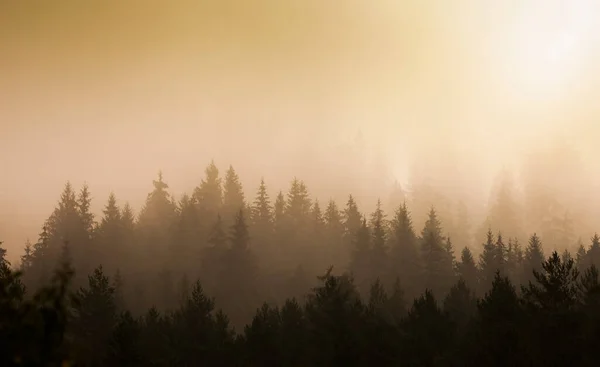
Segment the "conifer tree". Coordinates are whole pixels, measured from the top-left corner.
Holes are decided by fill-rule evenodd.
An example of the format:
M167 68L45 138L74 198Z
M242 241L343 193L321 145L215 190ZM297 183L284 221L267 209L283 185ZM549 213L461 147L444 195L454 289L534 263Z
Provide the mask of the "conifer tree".
M84 184L81 190L77 199L77 203L80 216L81 216L81 220L85 229L91 237L94 226L94 217L90 210L91 202L92 198L87 184Z
M490 290L478 303L477 329L474 337L477 342L473 347L470 354L472 363L479 365L522 365L530 360L527 355L522 336L519 329L526 319L514 286L507 277L503 277L497 272ZM512 353L506 353L508 349Z
M87 288L82 288L77 292L78 306L78 316L73 325L73 331L76 335L75 339L75 355L77 360L86 365L91 365L106 358L108 354L109 342L112 334L112 330L116 320L115 290L111 283L109 278L104 275L102 267L100 266L94 270L93 274L88 277L88 284Z
M477 292L479 288L478 285L478 270L472 253L468 247L464 247L461 253L461 257L460 261L457 265L457 271L459 278L463 280L467 288L474 292Z
M274 252L273 246L274 246L273 240L274 228L273 208L271 204L264 179L261 179L260 185L258 189L253 203L249 212L251 215L251 232L253 235L254 241L253 241L255 250L256 248L257 257L262 263L273 258Z
M452 325L446 314L440 309L434 296L431 291L427 290L422 296L414 300L412 307L408 313L407 317L403 320L401 326L404 336L401 346L403 363L416 366L435 365L435 362L441 360L442 356L446 353L445 349L449 347L452 336Z
M307 223L310 215L311 203L308 194L307 186L301 181L296 178L294 178L287 196L287 200L285 210L286 215L289 219L293 229L297 231L299 227Z
M221 180L219 176L219 170L213 161L205 168L205 177L194 191L194 196L200 207L206 214L205 220L212 221L221 208L223 198L223 194Z
M376 209L371 216L371 228L372 244L370 256L371 263L371 267L373 274L371 274L371 279L375 279L387 274L387 243L385 223L385 215L381 207L381 201L378 199Z
M98 227L96 242L97 254L99 261L110 273L121 265L118 261L123 260L123 251L126 245L124 235L124 230L122 221L121 212L117 204L116 197L113 192L109 196L108 201L103 211L103 216Z
M472 290L467 285L463 278L460 278L456 284L451 288L443 303L443 309L455 326L457 330L457 339L462 339L466 333L471 319L475 316L477 309L477 300Z
M591 244L589 248L585 253L584 259L582 263L584 270L592 266L600 267L600 236L596 233L591 239Z
M223 219L227 227L233 222L236 214L241 210L245 210L245 200L242 186L239 177L232 166L230 166L226 173L223 188L223 195L222 208L221 210Z
M487 234L487 239L483 246L483 251L480 256L479 263L480 277L479 275L480 294L485 294L490 288L495 277L496 272L503 271L501 262L499 256L498 246L494 241L494 237L490 228Z
M393 284L388 300L387 308L388 308L393 324L398 325L405 316L407 311L407 298L404 291L399 278L396 278Z
M324 216L325 226L325 243L327 244L326 249L329 250L325 257L330 266L332 266L336 269L343 269L349 265L349 251L344 245L344 227L342 214L334 200L329 200Z
M230 230L229 239L230 246L223 260L225 265L221 268L220 282L217 300L222 301L225 307L227 303L228 307L224 309L231 320L234 327L240 328L251 319L254 308L259 300L259 296L257 293L257 274L258 270L255 256L250 247L250 237L243 210L240 210L237 215L235 221Z
M423 291L423 285L421 279L420 255L416 236L414 232L410 213L405 202L396 210L395 215L391 222L391 230L392 236L390 253L392 273L394 277L399 277L405 285L406 291L409 299L413 299Z
M201 270L202 276L206 288L211 293L215 293L218 286L218 281L224 266L224 258L227 252L227 236L224 230L222 220L220 215L217 215L217 219L213 225L209 234L208 242L208 246L204 251Z
M261 179L260 185L258 190L253 204L252 213L252 221L253 225L257 228L259 232L263 232L266 234L268 234L273 222L273 208L272 208L264 179Z
M143 254L146 258L144 264L150 268L155 268L163 266L164 260L171 237L171 230L176 218L176 208L166 190L168 186L163 180L162 172L159 171L158 180L153 181L154 190L148 194L145 204L140 212L137 227L141 245L145 246L145 251Z
M454 274L453 265L449 258L445 244L446 240L442 235L442 231L441 224L433 207L429 212L429 216L422 231L421 238L421 256L423 260L423 274L425 287L430 290L439 297L443 297L450 288L454 281L453 276Z
M199 208L194 197L190 197L185 193L178 204L179 212L174 229L173 239L170 248L169 260L176 264L180 273L188 273L195 277L199 276L198 267L198 260L202 255L202 249L205 247L207 234L206 224L201 219Z
M523 284L527 284L530 282L535 280L534 271L538 272L542 270L542 264L544 261L544 256L541 242L538 236L535 233L530 239L527 248L526 247L523 263L523 272L521 282Z
M346 238L351 239L356 235L357 231L361 228L362 220L363 215L359 212L358 207L352 195L349 195L348 201L344 210L344 225Z
M369 287L371 283L370 274L371 267L370 266L371 238L369 227L367 225L366 219L363 218L362 226L360 228L356 233L350 266L350 270L357 283L358 292L362 295L367 295Z
M547 261L543 262L541 270L533 270L534 282L529 282L527 286L522 287L523 299L528 309L528 314L531 324L530 328L539 332L539 342L533 345L531 353L535 358L537 364L544 365L555 363L562 365L568 364L572 362L579 366L580 350L579 346L564 332L556 334L555 330L567 330L576 326L579 321L579 316L574 311L577 307L579 288L578 279L579 273L572 258L564 263L555 250ZM549 346L553 352L551 356L546 351Z

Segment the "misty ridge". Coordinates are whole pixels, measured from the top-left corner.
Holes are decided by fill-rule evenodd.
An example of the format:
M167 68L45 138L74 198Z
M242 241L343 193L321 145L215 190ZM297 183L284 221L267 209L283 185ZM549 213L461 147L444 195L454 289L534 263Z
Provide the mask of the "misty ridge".
M200 0L87 2L64 0L52 2L0 2L0 105L0 366L598 366L600 335L600 171L598 160L600 77L600 4L583 0L535 2L437 1Z
M233 165L223 172L212 162L206 167L204 177L195 189L177 200L169 193L168 180L160 171L137 214L129 204L119 205L116 194L110 194L99 217L91 213L92 193L87 185L77 188L67 183L52 214L43 222L37 242L27 244L19 262L10 263L3 249L1 269L4 360L7 365L61 363L88 365L342 365L464 365L472 363L491 365L593 365L598 359L588 349L598 340L600 279L596 266L600 260L600 236L576 237L579 225L552 195L544 196L537 185L532 199L520 198L516 183L509 171L502 171L492 192L488 215L475 226L464 201L453 206L426 181L410 184L410 192L397 184L384 201L377 199L373 211L363 212L351 194L343 202L311 200L310 188L299 178L292 179L287 190L271 194L267 182L261 179L253 196L247 195ZM533 224L523 221L529 209L538 221ZM526 232L537 223L541 234Z

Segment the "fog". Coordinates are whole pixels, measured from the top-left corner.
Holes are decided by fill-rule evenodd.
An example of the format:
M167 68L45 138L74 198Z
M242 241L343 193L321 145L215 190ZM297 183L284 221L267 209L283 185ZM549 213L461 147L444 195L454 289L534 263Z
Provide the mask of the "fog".
M503 168L514 172L519 183L524 172L535 173L541 185L552 186L566 209L580 215L579 235L587 237L600 227L599 166L597 158L600 76L597 67L600 54L598 5L590 1L437 1L345 1L205 0L197 1L105 1L93 4L73 1L0 3L0 222L0 238L15 259L27 238L35 241L43 220L50 214L67 179L77 187L87 181L94 196L97 214L111 191L138 210L150 189L157 172L161 169L176 199L199 184L211 159L223 170L232 164L240 176L248 196L254 193L262 176L273 192L287 189L294 175L306 181L313 197L343 199L355 192L362 209L370 211L378 197L386 197L396 179L407 189L416 181L426 181L452 198L463 198L483 217L493 183ZM575 151L573 158L566 159L566 145Z

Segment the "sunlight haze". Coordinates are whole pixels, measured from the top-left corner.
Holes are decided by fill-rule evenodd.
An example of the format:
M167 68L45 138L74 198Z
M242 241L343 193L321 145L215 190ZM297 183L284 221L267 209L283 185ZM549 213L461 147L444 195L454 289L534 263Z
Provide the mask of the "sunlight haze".
M513 172L517 181L529 187L552 187L564 209L577 218L577 235L587 240L600 225L600 165L598 158L600 103L600 4L590 0L474 1L413 0L349 1L283 0L116 1L91 2L59 1L5 1L0 4L0 204L0 241L4 241L11 259L17 259L27 238L35 242L43 222L52 212L67 179L77 188L87 181L94 198L94 211L99 217L110 191L123 203L129 201L137 213L160 169L176 200L199 184L212 159L224 173L231 163L240 176L247 197L252 199L263 176L273 197L280 190L286 191L295 176L306 181L312 197L344 203L349 193L357 195L361 209L372 211L379 196L386 201L396 179L409 192L412 184L425 181L451 200L465 200L477 217L476 227L484 222L491 190L503 169Z

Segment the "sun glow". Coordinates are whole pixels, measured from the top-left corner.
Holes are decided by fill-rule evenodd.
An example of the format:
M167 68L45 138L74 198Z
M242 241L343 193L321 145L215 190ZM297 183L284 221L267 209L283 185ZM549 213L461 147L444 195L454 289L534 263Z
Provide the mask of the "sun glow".
M523 6L513 28L514 32L509 40L506 51L503 76L510 85L513 92L527 98L552 97L563 96L565 90L579 75L581 64L586 55L586 47L590 44L593 24L594 11L596 6L590 1L584 0L573 0L568 2L560 1L547 1L543 7Z

